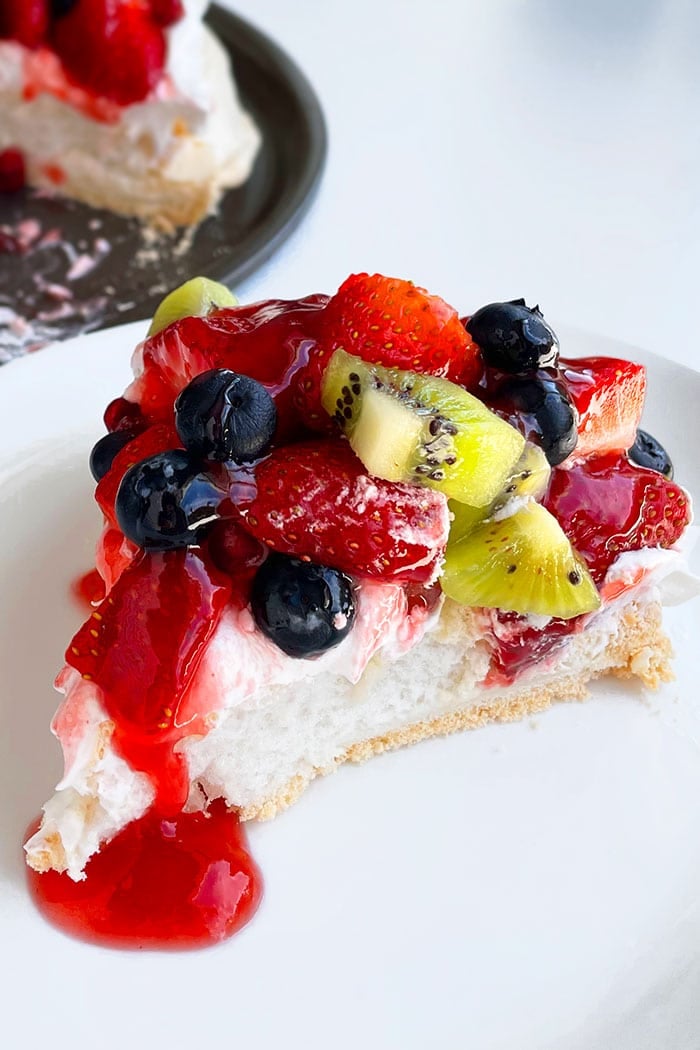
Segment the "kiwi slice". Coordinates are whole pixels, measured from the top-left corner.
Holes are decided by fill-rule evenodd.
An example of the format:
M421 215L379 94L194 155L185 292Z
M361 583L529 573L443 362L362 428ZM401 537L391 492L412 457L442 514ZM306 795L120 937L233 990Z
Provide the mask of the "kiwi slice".
M449 542L454 543L458 541L485 519L490 517L505 506L508 501L518 498L530 498L537 499L545 493L551 470L549 463L543 451L540 447L528 442L505 484L503 489L488 508L478 508L453 500L449 500L449 507L452 517L452 522L450 527Z
M576 554L555 518L542 506L531 500L508 517L485 521L456 543L448 545L441 582L442 590L458 603L469 606L498 608L507 611L568 619L595 610L601 603L594 583L582 559Z
M452 499L478 507L489 506L502 489L522 453L525 442L521 434L461 387L445 379L370 364L339 349L333 355L323 375L321 392L323 408L336 420L369 473L391 481L413 482L439 490Z
M186 282L168 294L160 303L155 313L148 333L149 337L156 334L175 321L192 316L204 317L213 310L224 307L232 307L238 305L237 297L224 285L204 277L196 277Z

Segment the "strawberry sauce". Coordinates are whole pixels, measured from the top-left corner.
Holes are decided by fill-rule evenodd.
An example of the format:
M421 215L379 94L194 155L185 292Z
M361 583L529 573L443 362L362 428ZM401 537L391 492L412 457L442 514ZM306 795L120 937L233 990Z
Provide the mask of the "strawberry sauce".
M235 814L229 813L221 800L216 800L205 813L182 813L166 821L152 811L128 826L87 863L84 881L75 882L67 875L53 871L43 874L28 870L28 880L33 899L46 918L69 935L106 946L137 949L192 949L214 944L231 936L248 922L257 909L263 892L259 870L249 854L246 836Z
M105 589L103 580L98 571L94 569L81 576L72 584L71 589L73 596L83 608L91 609L105 598Z

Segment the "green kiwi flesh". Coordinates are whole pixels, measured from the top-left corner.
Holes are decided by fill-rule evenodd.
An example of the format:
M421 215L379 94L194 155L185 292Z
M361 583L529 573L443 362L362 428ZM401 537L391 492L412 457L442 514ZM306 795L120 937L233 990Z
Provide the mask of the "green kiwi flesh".
M452 499L480 508L489 506L505 485L522 453L525 442L521 434L461 387L444 379L370 364L342 350L336 350L324 372L321 391L323 408L336 420L369 473L390 480L416 483L439 490Z
M219 308L237 306L238 301L235 295L223 284L204 277L195 277L172 291L161 301L155 313L147 337L153 336L175 321L192 316L204 317L210 312Z
M449 538L451 544L459 541L478 524L504 507L510 500L529 497L538 500L546 490L551 472L551 468L544 453L540 447L527 442L521 456L501 491L490 506L486 508L478 508L453 500L449 500L449 507L452 517Z
M502 610L567 619L595 610L601 603L594 583L582 559L576 554L555 518L542 506L531 500L508 517L489 520L479 525L457 542L448 545L441 582L442 589L450 598L466 606L498 608Z

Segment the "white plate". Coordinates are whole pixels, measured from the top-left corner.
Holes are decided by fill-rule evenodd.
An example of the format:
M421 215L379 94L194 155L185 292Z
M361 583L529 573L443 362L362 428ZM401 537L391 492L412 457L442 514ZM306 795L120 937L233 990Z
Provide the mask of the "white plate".
M0 507L2 512L0 662L0 1045L121 1050L125 1047L302 1046L421 1048L468 1046L477 1050L687 1050L700 1047L700 906L700 713L696 665L700 601L668 613L668 625L678 647L677 682L651 697L619 684L600 684L591 703L560 706L532 721L428 742L315 783L298 804L274 822L250 828L251 845L266 877L266 896L258 915L243 933L219 948L192 954L127 953L96 948L64 937L38 917L25 892L20 845L24 831L60 773L59 751L47 728L56 701L50 682L81 613L68 597L69 582L89 566L98 524L87 466L88 450L101 431L101 410L128 380L130 352L140 325L79 339L15 363L0 373ZM699 494L698 437L699 374L608 342L572 333L564 342L567 353L615 352L648 360L650 385L647 425L668 445L683 483Z

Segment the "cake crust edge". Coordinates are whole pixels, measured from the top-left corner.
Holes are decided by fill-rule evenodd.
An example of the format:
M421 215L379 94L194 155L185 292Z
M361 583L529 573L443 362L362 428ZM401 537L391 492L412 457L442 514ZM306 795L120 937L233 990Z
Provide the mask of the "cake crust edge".
M586 700L589 696L588 683L609 674L623 679L636 678L652 691L674 678L671 663L673 656L672 646L662 627L662 610L659 601L642 604L633 603L621 617L619 635L610 642L605 652L606 666L588 673L565 676L545 686L517 691L506 697L499 693L494 702L468 706L427 721L422 721L352 744L329 765L294 775L281 791L260 802L238 809L240 819L246 821L264 821L272 819L295 802L315 779L332 773L345 763L359 764L385 752L416 744L424 740L482 727L490 723L516 722L548 709L555 703Z

